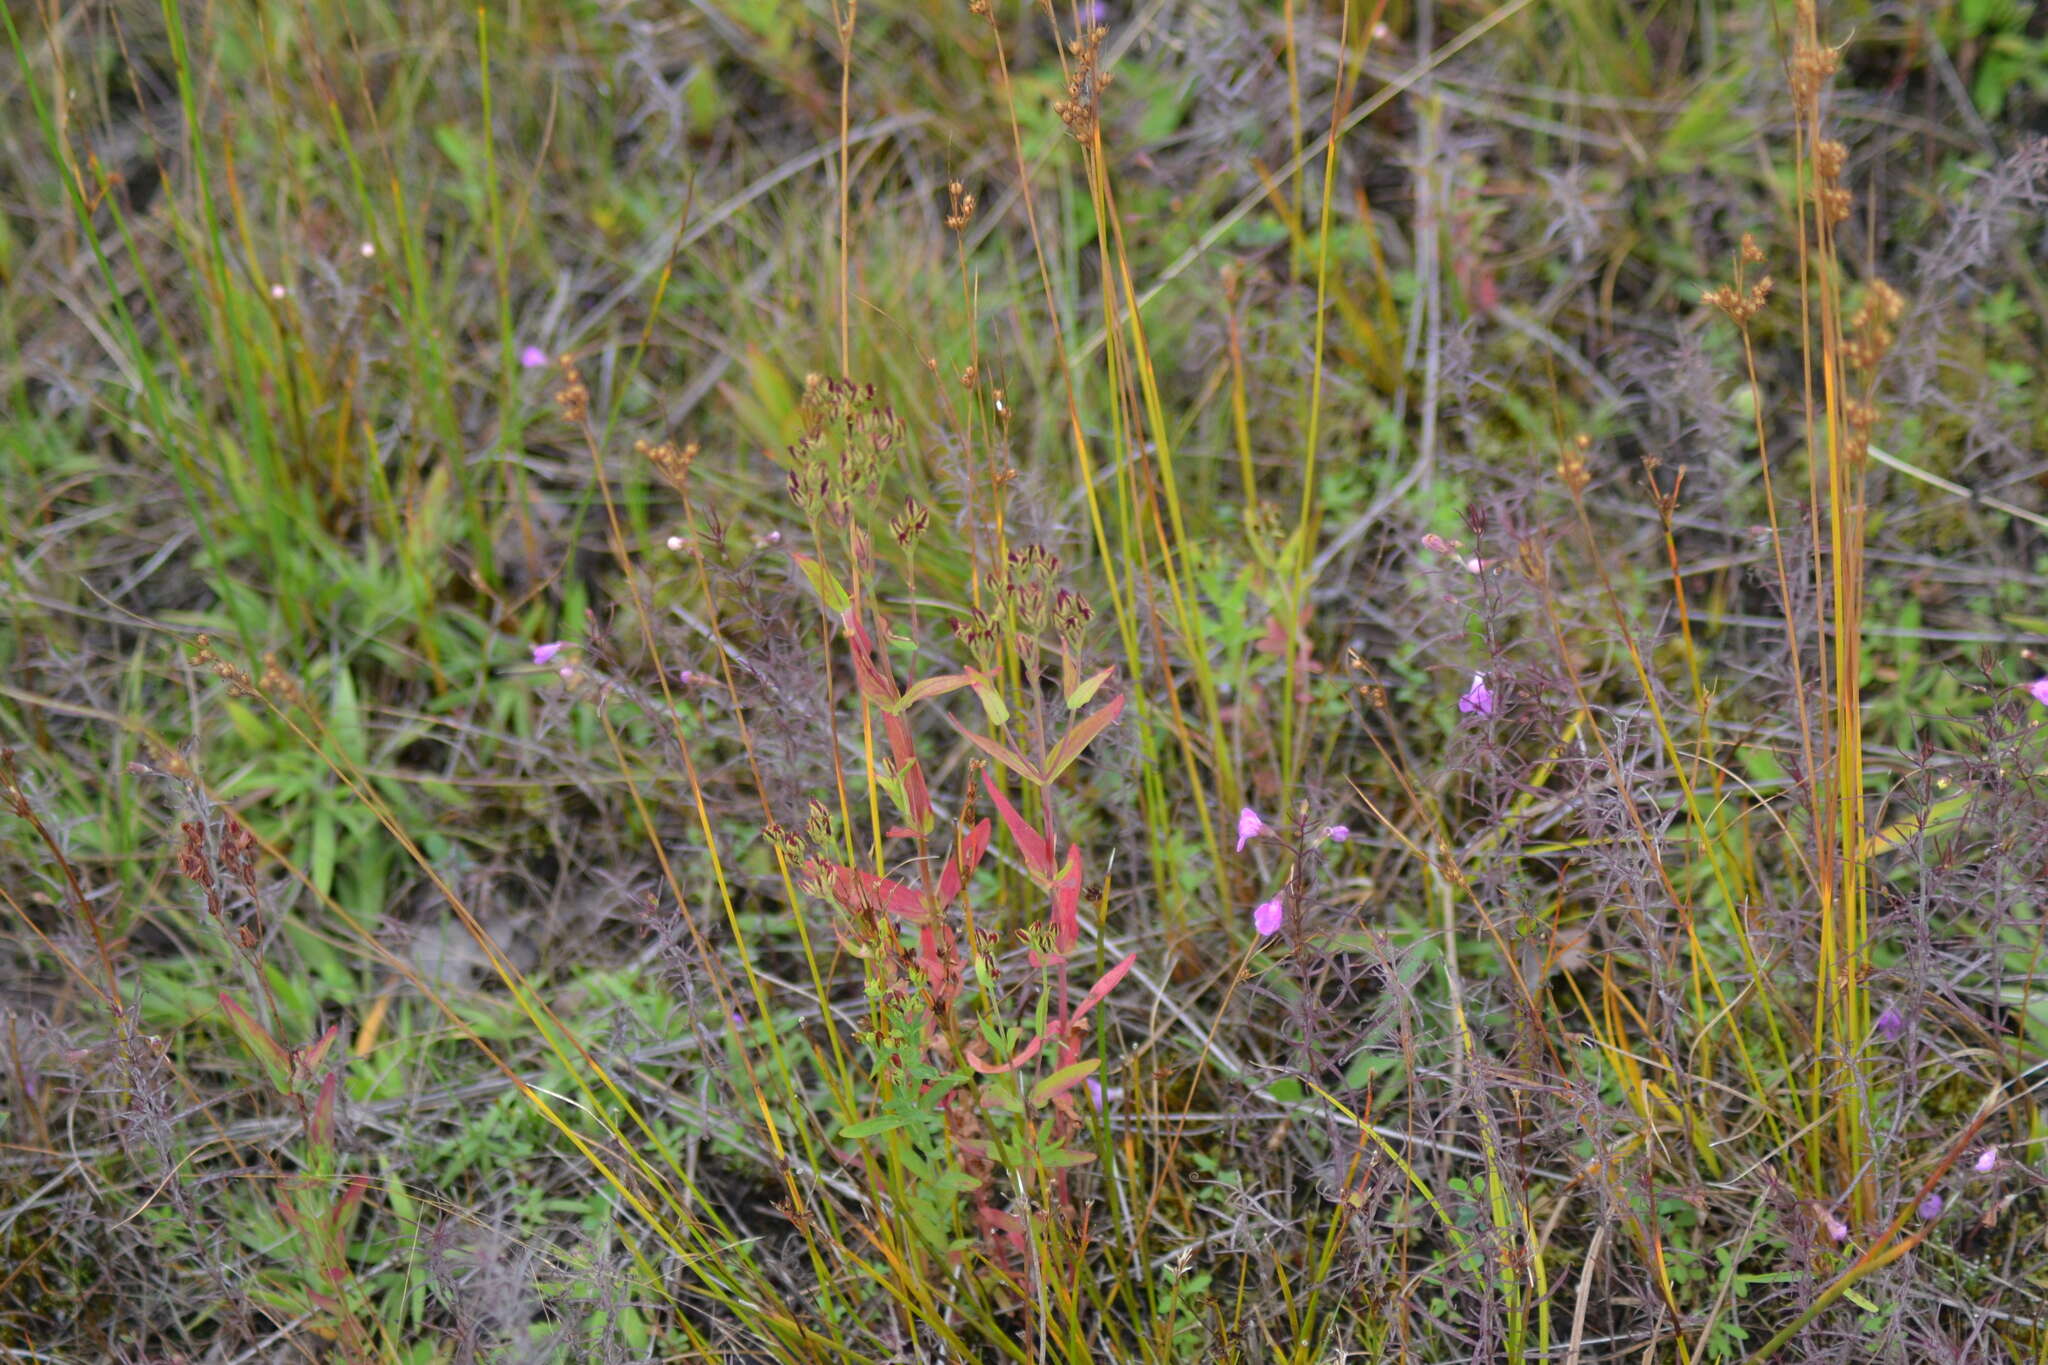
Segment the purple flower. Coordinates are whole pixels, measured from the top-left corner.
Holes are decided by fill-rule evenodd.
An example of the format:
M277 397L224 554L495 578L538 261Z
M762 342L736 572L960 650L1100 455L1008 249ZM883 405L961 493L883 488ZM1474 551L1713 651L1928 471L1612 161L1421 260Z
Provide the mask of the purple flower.
M551 662L565 646L564 642L554 641L534 645L532 649L532 660L535 666L544 666Z
M1917 1207L1917 1212L1922 1221L1932 1221L1939 1217L1945 1205L1943 1197L1937 1192L1926 1196Z
M549 364L548 352L536 345L528 345L521 351L519 359L523 368L530 369L542 368Z
M1241 853L1249 841L1270 832L1270 828L1254 810L1248 806L1241 809L1237 821L1237 838L1236 850Z
M1831 1242L1839 1244L1845 1241L1850 1233L1846 1222L1831 1213L1825 1216L1825 1226L1827 1234Z
M1484 673L1474 673L1470 689L1461 696L1458 704L1461 713L1492 717L1495 710L1495 695L1487 685Z
M2030 684L2027 690L2032 699L2048 707L2048 676L2044 676Z
M1269 936L1277 932L1282 926L1284 915L1284 906L1282 897L1278 895L1256 906L1254 912L1254 927L1261 936Z
M1999 1154L1997 1146L1991 1145L1986 1147L1973 1164L1973 1169L1980 1174L1987 1174L1993 1172L1999 1164Z
M1874 1022L1874 1031L1890 1042L1897 1043L1906 1031L1905 1020L1896 1007L1887 1006Z
M1352 834L1347 826L1339 824L1329 826L1325 831L1325 837L1328 841L1336 843L1347 843Z
M1092 1075L1085 1078L1084 1083L1094 1108L1099 1112L1104 1108L1105 1100L1104 1091L1100 1081Z

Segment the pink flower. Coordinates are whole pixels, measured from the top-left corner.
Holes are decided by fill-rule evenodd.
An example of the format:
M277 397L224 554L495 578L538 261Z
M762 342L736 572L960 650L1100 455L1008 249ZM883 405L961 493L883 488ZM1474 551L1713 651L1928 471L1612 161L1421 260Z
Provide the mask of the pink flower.
M1284 904L1281 896L1277 895L1256 906L1254 912L1254 927L1261 936L1269 936L1277 932L1282 926L1284 915Z
M1945 1205L1943 1197L1937 1192L1928 1194L1917 1207L1917 1213L1923 1221L1932 1221L1939 1217Z
M1874 1022L1874 1031L1890 1042L1897 1043L1906 1030L1905 1020L1896 1007L1887 1006Z
M1237 838L1236 851L1241 853L1250 840L1270 833L1270 828L1254 810L1248 806L1241 809L1237 822Z
M1988 1174L1995 1170L1999 1163L1999 1154L1997 1146L1991 1145L1986 1147L1973 1164L1973 1169L1980 1174Z
M542 368L549 364L549 357L547 352L539 346L529 344L521 351L519 359L523 368L530 369Z
M532 649L532 662L537 666L544 666L551 662L565 646L564 642L556 641L534 645Z
M2048 676L2044 676L2028 686L2028 691L2033 700L2048 707Z
M1849 1234L1849 1228L1845 1222L1833 1214L1827 1214L1825 1218L1825 1225L1828 1237L1832 1243L1839 1244L1845 1241Z
M1328 826L1324 833L1327 840L1336 843L1347 843L1352 833L1347 826L1339 824Z
M1495 695L1487 685L1484 673L1475 673L1470 687L1458 702L1460 713L1491 717L1495 710Z
M1099 1080L1092 1075L1085 1078L1084 1084L1093 1106L1098 1112L1103 1109L1105 1101L1104 1090Z

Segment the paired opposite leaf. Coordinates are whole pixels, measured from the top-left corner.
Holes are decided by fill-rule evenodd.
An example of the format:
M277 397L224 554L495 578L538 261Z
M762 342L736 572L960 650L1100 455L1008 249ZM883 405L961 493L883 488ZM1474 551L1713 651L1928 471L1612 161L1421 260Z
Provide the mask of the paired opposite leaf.
M1076 723L1060 741L1046 760L1044 780L1048 784L1057 779L1062 772L1075 761L1093 740L1118 719L1127 699L1119 696L1086 718Z

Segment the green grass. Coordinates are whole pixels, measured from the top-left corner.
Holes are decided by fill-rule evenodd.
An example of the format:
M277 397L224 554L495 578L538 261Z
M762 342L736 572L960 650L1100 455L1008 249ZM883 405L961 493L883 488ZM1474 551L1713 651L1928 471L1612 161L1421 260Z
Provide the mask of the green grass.
M296 8L115 3L10 9L0 135L0 744L12 752L0 887L0 1346L62 1360L289 1353L344 1359L1666 1360L2043 1358L2040 841L2043 665L2039 237L2048 59L2029 3L1934 10L1609 3L1110 6L1099 47L1069 9L927 3L442 8L366 0ZM1850 216L1819 223L1823 139L1846 143ZM1708 294L1766 272L1771 299L1734 320ZM1848 43L1820 98L1796 74L1819 41ZM1493 715L1458 710L1475 671L1498 688ZM1287 925L1261 938L1250 907L1277 895ZM1242 806L1275 832L1235 849ZM1883 279L1904 306L1857 320Z

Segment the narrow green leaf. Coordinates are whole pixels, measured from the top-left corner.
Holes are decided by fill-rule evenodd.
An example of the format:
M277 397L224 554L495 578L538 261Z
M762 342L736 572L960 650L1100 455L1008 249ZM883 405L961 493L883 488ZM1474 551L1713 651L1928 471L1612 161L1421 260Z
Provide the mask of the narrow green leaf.
M851 604L847 593L824 563L815 557L794 554L793 558L819 597L827 612L837 616L847 611Z
M844 1126L840 1131L843 1138L854 1140L876 1136L906 1126L908 1120L902 1115L885 1113Z
M1077 1085L1100 1068L1101 1058L1090 1058L1059 1069L1039 1081L1030 1091L1030 1100L1033 1105L1043 1105Z

